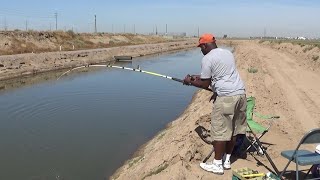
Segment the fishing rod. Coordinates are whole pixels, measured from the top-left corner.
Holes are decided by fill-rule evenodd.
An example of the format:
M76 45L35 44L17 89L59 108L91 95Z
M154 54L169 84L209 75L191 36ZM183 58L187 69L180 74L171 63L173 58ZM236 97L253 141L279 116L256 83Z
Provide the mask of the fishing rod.
M147 74L156 76L161 77L175 81L182 83L184 83L185 82L181 79L165 75L160 74L153 72L143 70L142 71L138 65L138 68L132 68L120 66L110 65L101 65L95 64L97 65L85 65L73 68L65 72L61 75L59 76L57 80L58 80L63 76L74 70L83 68L94 67L102 67L115 68L120 69L133 71L138 72L145 73ZM211 89L207 88L202 88L209 91L213 91Z

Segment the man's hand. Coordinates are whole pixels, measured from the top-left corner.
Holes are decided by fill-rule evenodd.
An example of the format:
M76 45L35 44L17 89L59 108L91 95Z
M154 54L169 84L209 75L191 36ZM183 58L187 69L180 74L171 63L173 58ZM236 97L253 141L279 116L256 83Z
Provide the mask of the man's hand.
M215 102L217 97L217 93L215 91L209 100L210 101L208 102L213 101L213 104Z
M194 81L201 80L200 77L200 75L191 75L191 80Z
M191 85L192 78L193 77L188 74L184 79L184 80L183 84L186 85Z

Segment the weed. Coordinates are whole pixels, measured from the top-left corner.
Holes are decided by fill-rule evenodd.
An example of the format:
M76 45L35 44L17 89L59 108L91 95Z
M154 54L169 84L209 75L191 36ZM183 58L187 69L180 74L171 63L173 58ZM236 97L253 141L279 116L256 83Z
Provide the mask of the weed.
M143 160L143 156L139 156L137 157L136 157L129 161L128 165L130 169L135 163L136 163L140 161L142 158Z
M313 61L317 61L319 58L318 54L316 57L315 55L312 57Z
M161 132L163 133L159 134L157 139L159 140L163 138L165 134L165 132Z
M246 70L250 73L257 73L258 71L259 70L253 67L251 67Z
M306 52L311 50L315 47L314 46L311 46L307 47L304 49L303 50L304 53L306 53Z
M145 179L147 177L158 174L159 173L166 169L169 165L170 164L164 163L162 164L156 169L150 172L145 176L141 179Z
M67 32L73 39L76 35L73 30L68 30Z

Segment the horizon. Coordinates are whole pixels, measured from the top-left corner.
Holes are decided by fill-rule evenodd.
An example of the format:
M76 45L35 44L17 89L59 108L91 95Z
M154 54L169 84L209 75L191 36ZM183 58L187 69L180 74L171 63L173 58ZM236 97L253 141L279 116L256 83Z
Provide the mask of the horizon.
M124 0L115 2L111 1L107 2L103 1L95 0L88 2L82 0L75 2L65 2L58 0L55 2L43 2L38 0L30 1L22 1L12 0L8 2L4 2L0 10L0 30L34 30L38 31L47 30L55 30L56 22L55 14L57 12L58 30L72 30L78 33L90 33L95 32L95 14L97 21L97 32L118 33L133 33L146 34L158 32L159 33L165 33L167 28L167 33L187 33L188 36L197 36L199 28L199 34L207 32L212 33L221 38L225 33L229 37L295 37L320 38L320 24L317 24L314 19L320 17L320 13L318 10L320 6L320 1L312 0L308 1L288 0L274 0L264 1L242 0L230 0L221 2L207 0L171 1L167 0L161 1L151 2L144 0L138 0L134 2Z

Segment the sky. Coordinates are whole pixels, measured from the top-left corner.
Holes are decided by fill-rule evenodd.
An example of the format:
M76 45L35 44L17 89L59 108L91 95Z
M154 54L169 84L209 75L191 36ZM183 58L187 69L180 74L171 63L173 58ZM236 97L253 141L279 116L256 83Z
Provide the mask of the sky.
M166 30L166 24L168 33L173 33L185 32L190 36L198 34L198 28L200 34L205 33L212 33L218 36L228 35L230 37L271 36L294 37L301 36L313 38L320 37L320 0L222 0L218 1L214 0L164 0L160 1L140 0L89 0L91 1L79 0L75 1L65 0L46 1L40 0L1 0L0 13L0 30L8 29L12 30L17 29L50 30L54 30L56 20L54 14L57 13L58 29L63 30L68 30L72 29L76 32L94 32L95 18L96 14L97 26L98 32L102 32L151 33L157 31L163 34Z

